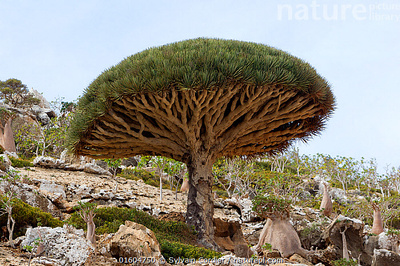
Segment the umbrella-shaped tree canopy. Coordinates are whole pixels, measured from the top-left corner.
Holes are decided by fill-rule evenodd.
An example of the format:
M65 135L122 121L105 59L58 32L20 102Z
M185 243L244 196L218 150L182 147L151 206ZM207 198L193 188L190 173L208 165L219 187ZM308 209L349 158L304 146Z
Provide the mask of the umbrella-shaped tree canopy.
M188 204L187 221L195 226L204 243L213 245L212 216L213 212L211 190L213 180L211 173L213 161L222 156L247 155L251 156L285 150L295 138L305 140L321 131L326 120L334 110L334 97L327 82L307 63L280 50L261 44L229 40L198 38L149 49L129 57L102 73L87 89L78 104L78 108L70 129L68 144L76 154L100 158L118 158L136 155L160 155L184 162L188 165L190 186Z

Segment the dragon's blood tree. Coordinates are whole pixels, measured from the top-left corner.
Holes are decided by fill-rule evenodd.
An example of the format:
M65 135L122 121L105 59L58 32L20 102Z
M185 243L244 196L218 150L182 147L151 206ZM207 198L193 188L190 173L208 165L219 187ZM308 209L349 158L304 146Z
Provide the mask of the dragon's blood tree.
M149 49L129 57L104 72L92 82L80 100L69 134L68 144L75 154L99 158L119 158L137 155L165 156L186 163L189 171L189 189L186 219L188 224L195 226L199 239L207 247L215 247L213 226L212 165L221 156L253 156L285 150L296 139L306 140L319 133L328 117L332 114L335 104L334 97L327 82L307 63L280 50L261 44L230 40L198 38Z

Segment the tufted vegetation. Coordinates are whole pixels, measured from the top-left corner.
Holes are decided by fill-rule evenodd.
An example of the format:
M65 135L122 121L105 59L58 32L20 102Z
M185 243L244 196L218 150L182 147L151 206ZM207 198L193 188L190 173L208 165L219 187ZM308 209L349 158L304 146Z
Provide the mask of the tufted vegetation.
M312 117L313 126L309 125L310 134L315 134L321 129L325 120L331 113L334 107L334 98L326 81L307 63L284 52L265 45L238 41L200 38L175 43L146 50L127 58L117 65L103 72L88 88L78 104L78 110L71 127L68 144L75 152L102 157L113 157L98 148L99 144L85 142L84 138L92 138L95 134L97 125L102 124L101 117L105 121L113 108L117 116L128 122L131 130L146 136L150 135L145 128L142 132L140 123L134 128L135 121L119 113L115 106L121 106L125 113L130 112L128 105L137 110L137 104L129 100L150 93L165 98L171 105L176 104L179 100L172 100L171 91L209 91L210 98L220 98L221 102L230 98L241 97L250 99L252 93L262 94L268 91L279 90L260 101L257 105L264 106L274 98L278 99L281 93L281 107L284 107L283 91L296 93L291 98L300 95L307 96L307 105L318 104L318 110ZM164 152L146 151L138 149L130 151L130 155L145 153L152 155L159 153L172 157ZM219 113L223 115L239 106L234 99L226 109ZM249 153L260 153L273 150L262 146L255 150L253 148ZM102 125L102 129L117 137L113 131L112 124ZM143 99L153 107L159 99L149 99ZM193 95L179 93L175 99L194 96ZM122 154L118 156L118 152L113 151L113 155L120 158L129 154ZM287 141L283 144L272 148L283 148L287 146ZM220 90L223 95L215 95L215 90ZM304 132L298 137L305 137L309 135ZM96 147L96 152L85 152ZM193 110L187 110L188 119ZM228 155L236 152L232 151L221 155ZM178 159L182 160L182 156L172 156ZM122 133L125 127L116 130ZM233 94L232 87L238 89ZM207 98L205 94L196 96ZM272 105L276 110L279 104ZM177 113L178 119L184 119ZM107 134L103 132L103 137L107 138ZM114 104L121 101L125 103Z

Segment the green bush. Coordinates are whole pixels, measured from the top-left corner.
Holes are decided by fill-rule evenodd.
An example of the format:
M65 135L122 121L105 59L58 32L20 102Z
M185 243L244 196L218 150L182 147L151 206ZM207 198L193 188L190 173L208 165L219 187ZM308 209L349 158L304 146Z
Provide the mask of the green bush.
M13 203L12 217L15 219L15 223L14 236L17 237L22 235L25 233L25 229L29 226L35 227L38 226L38 222L40 222L41 226L56 227L63 227L63 222L56 218L55 218L49 213L44 212L37 207L33 207L25 203L21 199L16 199ZM7 215L2 215L0 218L0 227L6 226L7 222Z
M253 204L253 211L259 216L264 218L268 218L272 216L280 216L284 217L289 215L291 208L291 201L288 199L283 198L278 196L272 195L264 196L258 195L252 200Z
M358 264L358 262L354 260L342 259L344 258L337 260L336 260L332 262L333 266L357 266Z
M0 144L0 154L4 153L5 150L4 149Z
M221 253L211 250L194 246L192 245L184 244L176 242L172 242L167 240L161 240L160 242L161 252L164 258L188 258L192 259L207 258L219 258L223 255Z
M33 167L33 165L30 161L22 159L18 159L13 157L9 157L12 163L12 166L18 168L29 167Z

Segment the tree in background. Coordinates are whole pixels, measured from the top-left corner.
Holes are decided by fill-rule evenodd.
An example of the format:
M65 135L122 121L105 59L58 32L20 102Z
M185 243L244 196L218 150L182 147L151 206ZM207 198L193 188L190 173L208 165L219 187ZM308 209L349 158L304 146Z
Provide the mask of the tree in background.
M29 92L26 85L19 80L15 79L9 79L5 81L0 81L0 103L7 105L7 108L1 106L0 127L0 144L7 150L11 152L16 152L14 137L11 126L13 120L17 114L19 112L23 109L39 103L40 101L27 92ZM4 111L7 109L7 112Z
M231 157L237 155L254 156L284 150L296 139L307 140L321 131L328 117L332 114L335 104L334 97L327 82L309 64L282 51L260 44L229 40L198 38L150 49L134 55L102 73L89 87L80 100L69 134L69 147L78 155L84 155L96 158L120 158L143 154L168 157L187 164L189 176L189 189L186 222L195 227L200 242L210 248L218 248L214 240L212 186L214 182L212 166L217 159L224 156Z
M118 184L117 179L118 170L120 169L122 161L122 159L105 159L104 161L106 162L109 170L111 174L113 179L115 180L115 184L114 193L117 193Z
M0 177L0 181L5 183L3 186L4 190L4 194L0 195L0 215L7 214L7 230L9 234L8 242L11 247L15 248L13 240L13 234L14 230L15 222L14 218L12 217L14 204L17 197L16 190L16 184L21 178L16 172L12 171L8 171L4 177ZM0 160L2 160L1 156Z
M51 118L50 123L43 126L38 123L34 124L23 124L15 131L15 140L17 153L26 158L36 157L40 155L44 156L48 155L49 156L58 157L65 148L64 142L65 140L67 130L70 125L71 118L74 111L75 104L72 102L67 102L63 101L63 98L59 98L49 104L58 116Z
M257 171L256 166L253 160L246 160L238 156L231 158L222 158L217 161L213 166L213 175L215 178L215 180L224 191L226 191L228 197L243 197L247 196L251 194L255 195L257 190L258 182L265 177Z

